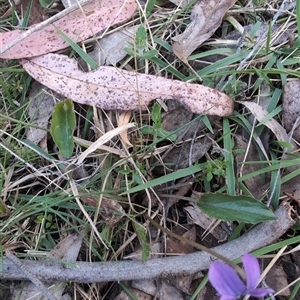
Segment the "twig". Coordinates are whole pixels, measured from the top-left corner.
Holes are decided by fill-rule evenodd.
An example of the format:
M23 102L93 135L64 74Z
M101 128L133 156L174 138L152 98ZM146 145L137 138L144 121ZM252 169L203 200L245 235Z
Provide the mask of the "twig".
M196 249L201 250L206 252L212 256L212 258L217 258L221 260L222 260L233 268L240 276L243 280L246 280L245 273L241 268L229 259L226 257L216 252L212 249L208 248L207 247L182 236L180 236L165 228L161 226L147 215L148 214L144 214L144 217L157 228L159 229L168 235L173 237L177 239L183 243L188 244L192 246Z
M36 275L29 271L29 270L23 262L24 261L20 260L10 252L6 252L6 257L16 266L20 273L21 270L25 275L27 280L29 280L35 285L42 295L48 299L49 300L57 300L57 298L51 294L41 281L37 278L37 275Z
M69 281L85 283L130 280L137 280L155 278L166 278L189 275L209 268L212 260L211 255L205 252L197 252L181 256L152 259L144 262L136 261L102 262L98 263L82 262L76 262L75 268L51 261L41 261L23 260L22 265L29 269L35 276L44 281ZM279 209L275 212L276 220L259 224L250 231L237 239L211 249L232 260L238 258L243 254L248 253L272 243L285 233L295 222L290 215L291 206L287 203L277 208ZM0 279L23 280L28 280L27 276L21 273L18 267L8 259L4 258L0 263L0 267L3 271L0 275Z

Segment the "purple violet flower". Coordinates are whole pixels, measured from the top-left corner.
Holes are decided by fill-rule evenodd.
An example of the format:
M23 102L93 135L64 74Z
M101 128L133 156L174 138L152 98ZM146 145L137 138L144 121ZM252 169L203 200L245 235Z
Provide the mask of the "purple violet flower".
M246 285L242 280L237 274L232 267L224 263L219 261L212 263L209 269L208 276L211 283L221 297L220 300L235 300L246 295L249 295L255 297L263 297L269 294L275 292L271 289L261 288L257 288L259 281L260 273L260 269L258 261L256 258L249 254L242 255L242 260L245 271L246 277Z

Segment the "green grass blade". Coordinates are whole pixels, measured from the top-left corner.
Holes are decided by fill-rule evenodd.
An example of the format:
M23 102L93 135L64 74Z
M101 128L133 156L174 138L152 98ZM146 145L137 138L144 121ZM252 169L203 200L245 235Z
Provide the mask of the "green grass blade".
M300 0L296 0L296 12L297 22L297 26L298 40L300 39L299 36L300 38Z
M153 57L149 59L151 61L172 74L182 81L186 81L187 79L187 77L173 67L167 63L156 57Z
M22 29L26 29L28 27L29 19L31 12L33 0L30 0L30 2L28 6L25 14L23 20L21 27Z
M258 127L265 124L267 121L271 120L271 119L282 111L282 105L279 106L275 109L273 110L259 122L256 126L257 127Z
M243 177L238 178L238 182L241 182L245 180L271 171L277 170L280 163L282 168L294 166L300 164L300 159L294 159L292 160L276 161L271 161L269 162L273 164L272 165L261 169L257 171L241 176ZM254 163L252 162L251 162L252 164ZM261 163L263 162L258 162ZM297 169L296 171L298 171Z
M271 172L271 181L270 185L271 191L271 197L270 202L272 206L276 209L277 209L279 203L279 199L281 190L281 177L279 173L278 175L278 169ZM271 157L272 160L276 160L277 158L274 152L272 151L270 151Z
M298 281L293 289L289 298L289 300L293 300L297 298L295 298L298 294L299 296L300 290L300 278L298 278Z
M62 37L72 48L91 68L92 70L98 68L99 66L86 52L71 39L63 32L58 28L55 28Z
M234 143L231 134L231 132L228 118L224 118L223 121L223 132L224 154L224 160L227 164L226 171L226 177L228 194L231 195L235 195L236 193L236 180L234 170L234 159L232 153L233 145Z
M203 166L201 165L195 165L187 168L176 171L156 179L147 182L130 189L125 192L121 193L121 195L124 195L144 190L148 188L151 188L158 185L185 177L198 172L202 170Z

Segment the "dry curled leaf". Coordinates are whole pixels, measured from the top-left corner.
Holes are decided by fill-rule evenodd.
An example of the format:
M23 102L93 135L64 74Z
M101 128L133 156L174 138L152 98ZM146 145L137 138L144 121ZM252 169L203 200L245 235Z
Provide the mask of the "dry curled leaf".
M294 80L286 83L284 88L283 103L283 112L282 114L284 126L287 131L291 131L297 120L300 116L300 80L298 79L299 80ZM300 124L298 123L293 133L293 137L296 141L300 142Z
M79 70L75 61L63 55L53 54L48 54L28 60L26 59L21 60L23 66L28 73L34 78L51 89L81 104L94 105L102 109L115 110L144 110L151 101L156 98L177 100L193 113L224 116L230 116L233 112L233 100L226 95L218 91L202 85L187 83L155 76L122 70L112 67L101 67L88 73L85 73Z
M190 1L188 0L171 0L169 1L181 8L183 8L188 5Z
M174 42L172 48L174 52L182 61L187 62L187 57L198 47L205 41L212 36L212 35L219 27L222 21L225 14L228 10L237 0L223 0L219 1L213 0L203 0L197 2L193 8L191 12L191 22L188 26L183 33L178 35L173 38Z
M55 101L54 96L48 93L44 90L42 85L35 81L31 86L31 90L29 95L30 103L29 107L28 114L30 118L30 123L41 128L34 127L30 127L26 134L26 138L36 144L37 144L47 135L48 121L51 116L53 109L55 105Z
M86 158L89 155L95 151L95 150L100 149L101 146L109 141L115 136L130 128L135 127L135 124L133 123L127 123L127 124L120 126L111 130L103 135L93 143L90 145L88 149L87 149L78 156L76 162L78 163L76 164L81 164Z
M289 137L286 131L275 119L272 118L264 122L264 125L268 127L274 134L276 137L278 141L287 142L289 141ZM236 101L239 103L244 105L256 118L259 122L263 121L268 115L269 114L266 110L256 103L247 101ZM288 149L289 152L293 149Z
M96 0L86 3L82 3L82 7L74 10L58 20L34 32L25 38L23 38L25 32L21 30L16 30L4 33L0 33L0 44L6 46L16 40L20 40L17 44L7 50L3 49L0 53L0 58L11 59L16 59L37 56L47 53L56 51L68 47L68 43L62 38L57 29L63 32L76 43L84 40L106 28L114 24L122 22L131 17L137 6L135 0L128 0L124 2L123 0ZM34 30L35 25L29 27L29 30Z
M260 159L259 153L254 143L250 143L250 145L247 144L250 142L246 142L243 137L237 134L235 137L235 148L241 150L245 150L242 152L237 154L236 157L237 170L237 174L241 174L240 176L252 173L257 171L261 169L261 164L252 164L251 162L255 161L259 161ZM262 186L261 176L257 175L246 179L243 182L251 193L254 195L257 192L258 188ZM244 151L247 153L246 157Z
M188 206L184 207L184 211L188 214L188 223L191 224L195 224L207 231L210 229L209 233L213 235L217 240L221 241L225 240L228 236L221 226L215 226L211 229L212 226L215 220L214 218L209 216L202 212L198 206L193 202L189 202Z
M123 28L104 37L100 39L98 43L96 43L93 51L89 55L97 62L99 66L106 65L115 65L124 58L127 54L125 50L124 50L130 43L134 43L134 38L137 30L139 26L133 26L131 27Z
M124 125L128 124L131 118L131 112L129 111L125 111L127 112L123 112L119 115L118 122L118 127L122 127ZM126 130L120 133L120 137L127 146L131 147L133 146L130 142L128 138L128 130Z

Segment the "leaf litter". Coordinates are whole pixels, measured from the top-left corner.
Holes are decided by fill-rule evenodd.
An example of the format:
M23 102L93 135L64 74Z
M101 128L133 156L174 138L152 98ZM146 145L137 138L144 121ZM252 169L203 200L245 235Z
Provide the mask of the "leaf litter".
M55 104L54 94L53 96L43 88L46 88L37 82L34 82L31 87L29 98L30 103L29 107L28 114L30 118L30 123L35 126L28 129L26 136L26 138L36 144L37 144L47 135L47 131L43 129L48 127L48 122Z
M58 32L57 28L66 34L76 43L80 42L96 34L110 26L125 21L130 18L136 9L136 2L133 0L128 0L124 3L120 0L100 1L102 0L95 0L83 3L80 9L74 10L67 14L63 17L40 29L35 31L36 25L31 26L28 31L33 31L30 35L23 39L24 31L20 30L15 30L3 33L0 33L0 45L8 45L13 42L19 40L19 42L5 52L5 48L0 50L0 58L7 59L17 59L37 56L51 52L54 52L70 46L61 36Z
M225 94L205 86L198 84L185 83L180 81L163 78L158 76L144 74L140 74L123 70L121 71L113 67L100 67L90 72L86 73L79 70L75 60L73 60L64 55L54 54L45 54L45 55L21 61L24 68L31 76L41 83L54 90L58 93L79 103L110 110L145 110L152 101L157 98L173 99L181 103L193 113L224 116L230 116L233 112L233 101Z
M229 9L237 0L224 0L220 1L216 0L204 0L196 3L193 8L190 16L191 22L184 31L184 32L174 37L173 38L174 42L172 48L174 52L183 62L187 62L187 59L190 54L205 41L210 38L220 25L223 20L225 14Z
M295 139L300 144L300 79L291 81L287 82L284 89L283 102L283 110L282 114L284 127L285 127L287 131L292 133L291 137Z
M26 59L22 60L24 66L32 76L42 82L49 81L50 88L67 97L71 98L78 92L78 98L72 100L82 104L95 105L101 108L112 110L118 109L123 110L146 110L153 99L157 99L159 93L159 98L172 99L171 102L177 101L183 104L183 111L177 122L181 125L185 124L185 115L190 121L194 118L193 113L204 113L221 116L228 116L232 114L233 110L233 102L228 96L215 90L204 87L200 85L181 82L152 75L146 75L122 70L115 68L106 68L100 67L99 69L89 73L80 72L75 61L57 54L47 54L40 57ZM207 148L201 146L203 139L198 138L199 134L197 131L197 137L198 141L194 141L193 132L197 127L192 127L187 131L182 130L180 138L175 143L175 147L179 148L182 142L187 147L181 146L185 155L184 161L179 161L187 166L192 162L202 159L204 153L207 159L211 153L208 153L211 146L215 142L213 136L209 136L204 130L207 141ZM161 189L171 190L167 201L163 201L163 206L160 207L160 213L165 208L171 206L171 210L167 211L166 216L171 215L173 220L184 217L183 213L179 206L182 202L180 197L184 198L191 188L188 185L188 191L180 185L182 181L174 181L161 187ZM112 230L116 224L126 214L117 200L109 199L103 203L106 214L101 214L101 219L108 223ZM180 290L189 295L189 284L172 282L177 288L171 285L169 279L167 285L165 280L158 283L161 289L161 299L173 299L176 293L176 299L183 299L182 294ZM186 45L179 49L180 53L178 56L185 62L189 54L195 50L202 42L200 36L201 30L198 26L194 24L194 31L188 39L179 42L187 41ZM121 131L121 139L129 146L136 147L135 140L129 141L126 128L133 126L130 122L130 113L120 114L124 120L116 118L120 123L116 132L111 132L117 134ZM91 147L78 158L80 163L87 162L94 151L101 148L108 152L114 148L102 145L110 139L100 139L94 144L90 143ZM279 129L278 139L286 140L287 136L284 128L279 127L273 123L271 117L271 122L266 124L276 133ZM263 121L269 115L260 107L248 105L249 109ZM171 131L176 127L176 121L174 115L170 111L170 117L164 120L164 126L168 126ZM97 207L98 203L98 197L81 197L82 201L89 205ZM143 297L151 299L150 295L157 296L157 286L151 292L147 290L148 295L138 290L136 294L138 298ZM187 152L191 145L198 146L200 154L195 153L195 158L191 157ZM191 178L190 182L193 187L206 184L199 182L198 178ZM225 5L220 12L216 13L216 17L221 14L221 20L229 7ZM111 213L120 212L120 218L116 217L110 220ZM208 226L202 224L197 220L193 220L190 225L198 224L202 227ZM154 201L147 206L155 210L159 199L154 206ZM214 129L221 127L217 120L213 124ZM125 299L126 296L120 294L114 299ZM177 152L170 152L170 156L178 156ZM77 90L78 85L83 87L83 92ZM260 235L258 234L250 240L250 242L256 239ZM157 233L153 231L151 238L156 237ZM117 181L113 186L118 188L120 186ZM150 282L146 282L145 289L150 286ZM118 81L117 88L116 86L112 79ZM180 242L178 242L178 252L180 252ZM147 170L150 177L154 174ZM252 251L255 247L250 247L248 251ZM123 57L115 60L116 64ZM133 281L131 285L138 288ZM205 14L205 18L212 18L206 14ZM163 170L168 170L173 169L168 167ZM264 245L258 241L261 248ZM219 25L212 29L212 33ZM144 153L141 153L139 157L143 157ZM148 201L150 201L148 197L143 197ZM183 86L183 91L178 92ZM203 107L205 102L208 107ZM180 228L185 225L180 223ZM121 157L127 157L122 153ZM211 194L211 200L215 195ZM115 205L109 205L110 201ZM218 95L215 97L211 96L214 94ZM185 141L190 138L192 141ZM188 180L186 177L181 180ZM213 13L215 9L210 9ZM124 84L124 88L119 88ZM143 203L146 207L148 203ZM186 226L184 232L188 230ZM113 61L114 57L109 59ZM110 93L114 95L109 97ZM178 183L178 189L175 188ZM190 31L186 30L186 34ZM194 42L190 40L194 38ZM66 63L66 67L62 66ZM79 141L78 137L75 141ZM131 286L128 286L129 291ZM191 101L188 99L192 97ZM89 141L80 140L84 142Z

